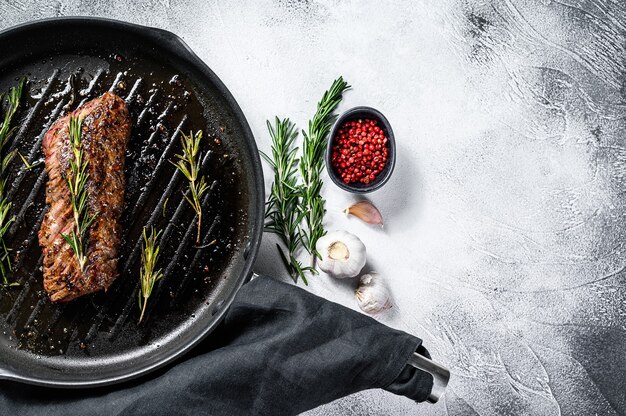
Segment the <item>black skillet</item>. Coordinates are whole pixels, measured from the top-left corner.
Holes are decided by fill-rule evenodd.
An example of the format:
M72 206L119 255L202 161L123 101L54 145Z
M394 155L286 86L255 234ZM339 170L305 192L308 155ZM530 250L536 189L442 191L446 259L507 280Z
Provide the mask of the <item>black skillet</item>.
M0 378L56 387L85 387L117 383L146 373L167 363L189 350L216 327L239 288L248 280L261 237L264 201L262 172L255 142L246 120L237 103L218 77L199 59L179 37L167 31L110 20L89 18L67 18L38 21L0 32L0 91L6 91L25 75L28 81L17 122L18 129L12 145L35 166L28 170L18 157L11 164L7 187L16 220L6 239L12 251L14 273L9 278L21 285L0 293ZM52 304L42 289L41 252L36 239L44 208L45 176L41 162L41 140L49 125L59 116L110 89L127 100L135 124L127 152L126 206L122 219L124 235L121 245L120 276L108 292L87 296L67 304ZM187 184L169 162L180 149L180 132L200 129L204 131L202 170L212 185L210 195L204 200L203 245L195 247L194 214L181 195ZM137 301L140 237L142 227L152 225L163 230L161 263L166 275L153 292L146 321L139 324Z

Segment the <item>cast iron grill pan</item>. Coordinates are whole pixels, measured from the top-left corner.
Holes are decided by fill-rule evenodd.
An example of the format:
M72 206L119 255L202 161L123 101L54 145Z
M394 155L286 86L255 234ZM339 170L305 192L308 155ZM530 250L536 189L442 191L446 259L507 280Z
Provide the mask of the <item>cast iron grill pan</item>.
M262 178L256 148L246 120L231 95L215 75L177 37L168 32L102 19L57 19L28 24L0 33L0 90L5 91L24 75L28 80L17 121L18 129L12 144L34 167L28 170L18 156L12 161L7 187L16 220L8 232L7 243L12 248L13 270L12 279L21 285L0 294L0 377L53 386L92 386L112 383L135 377L174 359L211 331L241 285L249 277L259 241L263 208ZM121 219L123 234L120 250L120 276L106 293L85 296L66 304L51 304L42 286L42 254L36 237L44 214L46 177L41 146L44 133L57 118L107 91L114 91L128 102L134 129L127 149L125 209ZM180 133L200 129L204 130L202 171L210 184L210 191L203 201L203 249L195 246L195 214L181 194L188 188L186 180L169 161L180 151ZM167 276L155 287L144 322L138 325L138 302L141 230L146 225L162 229L160 265Z

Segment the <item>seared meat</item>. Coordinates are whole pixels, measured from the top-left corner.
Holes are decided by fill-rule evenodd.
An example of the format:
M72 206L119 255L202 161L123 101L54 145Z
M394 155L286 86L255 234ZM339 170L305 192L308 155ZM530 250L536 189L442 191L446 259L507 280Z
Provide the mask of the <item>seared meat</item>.
M118 275L117 267L120 230L119 218L123 210L125 182L124 174L125 152L131 129L131 121L125 101L113 93L106 94L87 103L72 113L74 117L83 116L82 133L83 151L88 164L88 178L87 182L88 208L90 213L97 213L97 217L87 232L87 264L82 275L74 252L61 234L72 234L74 223L67 180L70 173L69 161L72 156L69 138L69 115L57 120L43 138L43 148L48 179L46 193L47 210L39 234L39 243L43 252L44 287L52 301L65 302L86 294L107 289Z

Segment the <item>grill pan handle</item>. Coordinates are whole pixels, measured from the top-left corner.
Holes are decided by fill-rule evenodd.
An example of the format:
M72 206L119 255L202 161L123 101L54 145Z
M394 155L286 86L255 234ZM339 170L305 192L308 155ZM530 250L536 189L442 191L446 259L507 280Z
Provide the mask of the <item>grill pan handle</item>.
M433 387L427 399L428 402L433 404L438 402L438 401L443 395L450 379L450 372L448 369L426 357L415 352L409 357L408 364L416 368L426 372L433 376Z
M204 62L188 45L181 37L176 34L164 29L153 27L142 27L141 29L145 31L144 34L147 33L158 44L169 43L180 57L192 62L195 65L199 65L203 67L214 75L212 72Z

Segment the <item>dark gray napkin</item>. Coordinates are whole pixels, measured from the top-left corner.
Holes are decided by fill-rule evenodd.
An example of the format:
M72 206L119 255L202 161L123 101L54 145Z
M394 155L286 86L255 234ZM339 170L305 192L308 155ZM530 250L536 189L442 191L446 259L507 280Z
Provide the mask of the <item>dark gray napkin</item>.
M261 276L247 284L240 290L221 327L189 355L175 364L141 379L113 387L84 390L58 390L5 382L0 383L0 408L3 414L61 416L72 415L108 416L129 415L293 415L365 389L380 388L424 402L432 387L432 378L429 374L405 365L410 355L419 348L426 354L419 339L406 333L392 329L364 315L313 295L299 288Z

